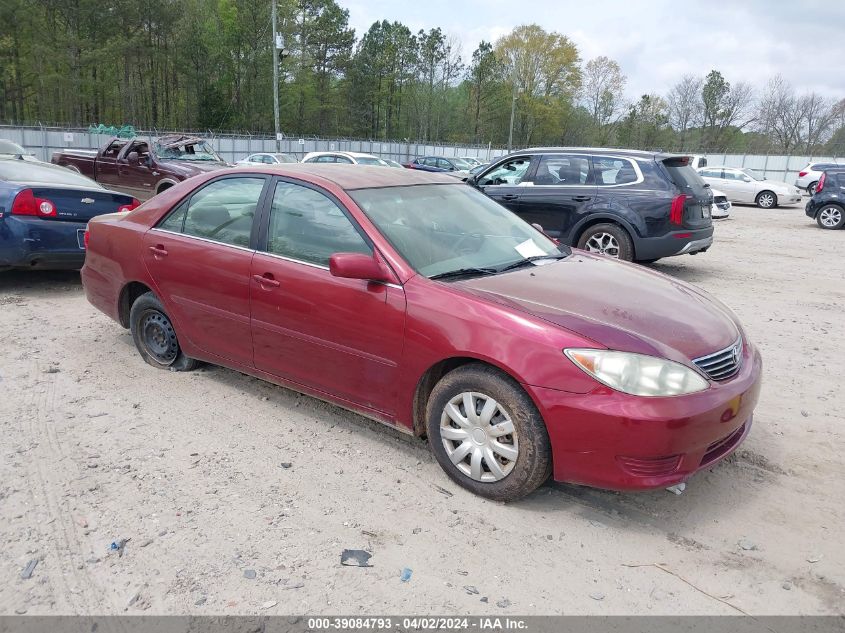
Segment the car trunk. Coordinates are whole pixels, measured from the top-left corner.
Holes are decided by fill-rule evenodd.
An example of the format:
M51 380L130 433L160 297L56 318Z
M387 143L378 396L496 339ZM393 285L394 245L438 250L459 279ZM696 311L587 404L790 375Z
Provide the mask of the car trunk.
M712 226L711 211L713 196L709 187L691 165L691 158L686 156L680 156L667 158L661 161L672 183L677 187L682 198L672 204L683 205L681 216L672 222L680 228L699 229Z
M85 222L98 215L115 212L122 206L128 206L133 204L132 196L105 191L58 187L54 186L30 186L35 198L49 200L55 206L56 212L55 216L44 217L45 220L78 222Z

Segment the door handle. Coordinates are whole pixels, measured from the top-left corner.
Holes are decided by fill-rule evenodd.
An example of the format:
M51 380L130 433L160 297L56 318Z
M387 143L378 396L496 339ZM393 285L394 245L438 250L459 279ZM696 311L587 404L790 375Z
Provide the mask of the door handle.
M588 201L592 198L589 196L574 196L572 201L581 202Z
M152 246L148 247L155 257L163 257L168 255L168 251L162 245L158 244L160 245Z
M261 285L275 288L280 286L280 282L274 279L270 273L266 273L263 275L254 274L253 279Z
M502 200L511 201L518 199L519 196L515 194L506 194L502 196Z

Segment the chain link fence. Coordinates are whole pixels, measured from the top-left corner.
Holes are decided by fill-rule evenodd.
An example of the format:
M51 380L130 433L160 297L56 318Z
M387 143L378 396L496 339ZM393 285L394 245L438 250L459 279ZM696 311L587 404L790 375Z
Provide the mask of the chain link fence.
M488 145L419 143L410 141L379 141L341 138L287 137L279 141L271 136L228 133L213 133L209 131L193 131L137 130L137 135L154 137L172 133L196 135L207 139L225 161L235 162L253 153L278 151L289 154L300 160L310 151L341 151L362 152L403 163L408 162L419 156L472 157L487 162L507 153L505 147ZM0 125L0 137L18 143L42 160L49 161L54 152L65 148L86 149L99 149L111 136L91 132L84 128L69 128L50 126L20 126ZM689 151L684 153L704 155L710 166L722 166L749 168L769 179L794 183L799 171L812 162L845 163L845 156L773 155L737 154Z

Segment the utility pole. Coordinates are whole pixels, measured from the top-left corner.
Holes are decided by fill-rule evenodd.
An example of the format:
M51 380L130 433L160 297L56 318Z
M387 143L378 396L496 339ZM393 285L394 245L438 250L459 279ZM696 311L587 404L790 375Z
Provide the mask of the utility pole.
M513 139L513 133L515 114L515 106L517 98L517 87L516 83L517 73L516 57L514 57L514 62L512 74L512 83L513 87L512 96L512 104L510 118L509 135L507 148L509 154L512 151Z
M272 40L271 44L273 67L273 95L274 115L275 141L276 152L280 152L280 141L279 137L280 133L279 100L279 55L277 33L277 17L276 0L271 0Z

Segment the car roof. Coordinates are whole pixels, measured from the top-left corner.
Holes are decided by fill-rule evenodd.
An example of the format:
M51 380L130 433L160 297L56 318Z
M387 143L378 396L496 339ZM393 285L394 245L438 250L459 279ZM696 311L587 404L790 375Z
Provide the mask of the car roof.
M303 163L291 163L278 165L255 165L254 172L299 178L313 182L331 183L345 190L431 184L465 185L454 177L433 172L408 169L389 169L379 166ZM243 175L243 170L239 169L236 173Z
M573 147L534 147L512 152L510 153L514 155L529 153L584 153L623 156L635 158L652 159L662 159L674 157L681 157L686 156L691 157L694 155L681 153L673 153L658 151L648 151L618 148Z
M341 155L356 158L360 157L364 157L379 158L372 154L358 152L329 150L327 151L319 151L309 152L307 156L332 155Z

